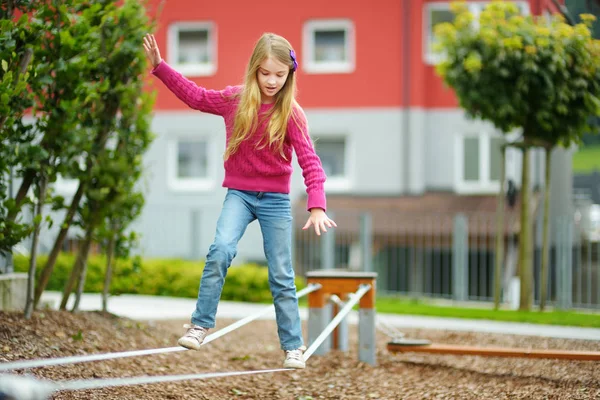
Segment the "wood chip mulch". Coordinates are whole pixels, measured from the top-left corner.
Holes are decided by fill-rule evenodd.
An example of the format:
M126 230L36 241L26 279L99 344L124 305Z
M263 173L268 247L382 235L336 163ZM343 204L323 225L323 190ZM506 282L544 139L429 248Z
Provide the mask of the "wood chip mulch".
M305 370L290 371L231 377L73 391L56 392L52 399L261 399L313 400L318 399L515 399L600 399L600 362L417 354L394 354L387 351L386 346L390 338L381 332L377 333L377 367L357 361L357 328L349 325L350 348L348 352L332 351L325 356L311 356ZM53 311L37 311L31 320L25 320L20 313L0 312L0 363L28 359L49 358L176 346L177 338L184 333L183 321L155 321L141 322L97 312L72 313ZM271 320L258 320L205 345L200 351L188 351L67 365L35 368L17 373L54 381L127 377L146 375L172 375L281 368L284 353L279 349L275 323ZM549 349L600 351L600 341L564 340L522 336L410 329L402 331L410 338L429 339L435 343ZM234 321L219 319L217 329L224 327Z

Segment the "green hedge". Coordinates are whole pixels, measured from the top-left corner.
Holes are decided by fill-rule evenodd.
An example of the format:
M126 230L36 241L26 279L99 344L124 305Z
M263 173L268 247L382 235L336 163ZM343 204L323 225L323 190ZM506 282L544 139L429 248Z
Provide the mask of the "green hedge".
M111 294L136 294L181 297L196 298L204 265L203 261L190 261L178 259L146 259L133 258L126 260L118 260L113 268L113 277L111 287ZM272 302L268 281L268 272L266 267L253 264L239 266L234 266L229 269L222 294L221 299L225 300L255 302ZM102 291L103 287L106 258L100 255L89 256L87 275L84 291L90 293L98 293ZM46 289L61 292L75 262L75 255L69 254L61 254L57 261L52 275ZM29 257L16 256L14 260L15 272L28 272ZM37 262L37 278L47 260L47 256L39 256ZM299 290L306 286L302 278L296 278L296 285Z

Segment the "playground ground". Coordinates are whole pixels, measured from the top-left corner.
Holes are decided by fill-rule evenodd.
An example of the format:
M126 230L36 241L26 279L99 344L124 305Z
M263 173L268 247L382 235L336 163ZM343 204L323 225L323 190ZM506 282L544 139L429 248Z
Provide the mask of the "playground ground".
M57 393L53 399L291 399L295 400L324 399L600 399L600 362L587 362L417 354L391 354L386 349L389 337L381 331L377 332L377 366L360 363L357 356L357 327L350 324L350 350L346 352L333 351L325 356L312 355L305 370L222 378ZM0 362L175 346L183 330L184 319L143 321L86 311L75 314L53 311L37 312L32 320L24 321L20 314L0 313ZM269 318L252 322L202 347L199 352L189 351L33 369L26 371L30 375L51 380L90 379L147 375L170 375L280 368L283 355L278 346L275 322ZM531 348L600 351L600 341L430 329L402 328L407 337L429 339L436 343ZM220 318L217 329L236 320Z

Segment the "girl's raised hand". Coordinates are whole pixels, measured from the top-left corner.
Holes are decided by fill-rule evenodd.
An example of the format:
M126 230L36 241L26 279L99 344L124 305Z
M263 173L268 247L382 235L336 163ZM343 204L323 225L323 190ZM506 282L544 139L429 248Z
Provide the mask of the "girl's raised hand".
M161 62L162 60L158 46L155 39L154 35L150 34L146 34L143 40L143 45L146 55L151 63L153 67L157 67Z
M336 223L331 219L327 216L324 210L320 208L312 208L310 212L310 216L304 227L301 229L305 230L308 229L311 225L314 226L315 233L320 236L322 231L323 233L327 232L327 228L337 227Z

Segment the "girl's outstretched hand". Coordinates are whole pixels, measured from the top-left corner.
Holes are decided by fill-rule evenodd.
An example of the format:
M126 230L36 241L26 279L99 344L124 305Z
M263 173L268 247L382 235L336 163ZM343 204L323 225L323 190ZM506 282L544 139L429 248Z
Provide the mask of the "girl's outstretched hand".
M151 63L153 67L157 67L162 60L158 46L155 39L154 35L150 34L146 34L143 40L143 45L146 55Z
M304 227L301 229L306 230L313 224L316 234L320 236L321 232L327 232L327 227L337 227L336 223L328 217L323 209L319 208L312 208L310 211L310 216Z

